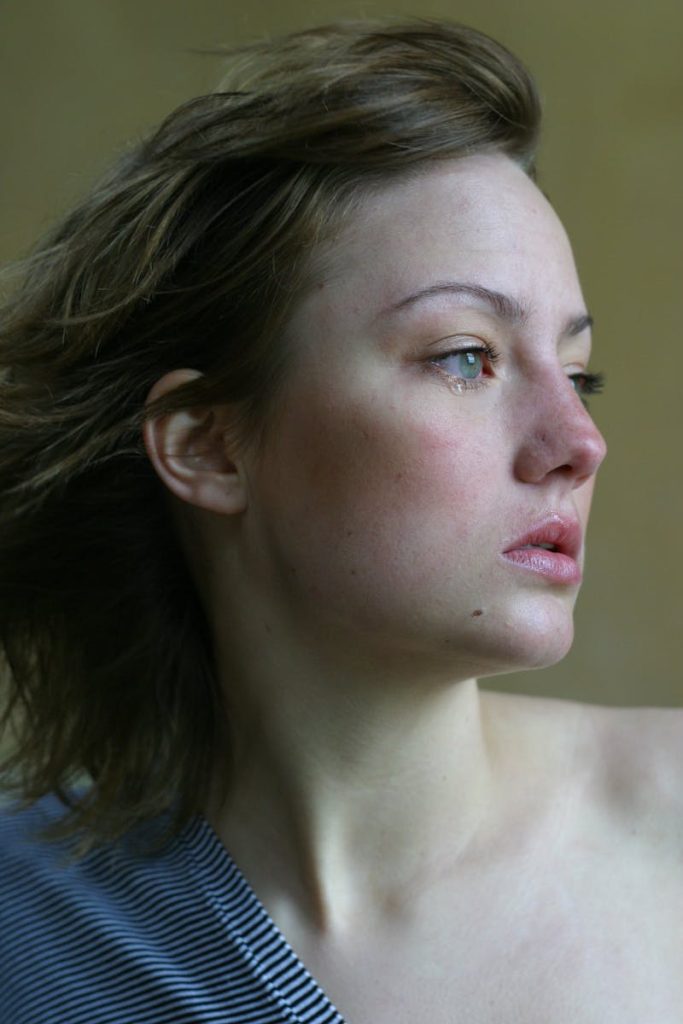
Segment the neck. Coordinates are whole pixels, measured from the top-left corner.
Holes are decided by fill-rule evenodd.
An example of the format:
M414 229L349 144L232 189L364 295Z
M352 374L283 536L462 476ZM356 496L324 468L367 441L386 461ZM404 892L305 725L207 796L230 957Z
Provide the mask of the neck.
M290 672L278 678L279 693L265 686L247 688L262 699L241 703L234 729L240 738L227 799L221 807L212 796L206 816L271 911L280 908L282 920L293 907L316 932L343 933L360 920L383 919L416 903L430 885L442 879L466 853L490 811L495 791L494 744L483 710L482 696L474 679L425 688L416 683L392 687L387 679L368 687L367 680L333 680L329 672L323 675Z

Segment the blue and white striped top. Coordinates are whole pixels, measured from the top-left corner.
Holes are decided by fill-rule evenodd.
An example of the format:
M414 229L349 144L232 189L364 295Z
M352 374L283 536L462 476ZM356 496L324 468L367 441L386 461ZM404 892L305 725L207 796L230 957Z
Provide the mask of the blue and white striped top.
M146 858L130 851L124 841L103 846L71 865L63 866L65 844L39 841L29 834L65 810L58 797L49 795L24 812L5 808L0 812L0 1021L4 1024L206 1024L344 1024L342 1018L293 951L204 817L197 815L159 855Z

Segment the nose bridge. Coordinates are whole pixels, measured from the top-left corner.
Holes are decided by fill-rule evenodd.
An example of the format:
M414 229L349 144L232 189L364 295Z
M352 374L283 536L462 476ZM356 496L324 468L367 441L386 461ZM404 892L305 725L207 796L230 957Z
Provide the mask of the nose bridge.
M574 486L578 486L595 473L606 455L607 448L604 438L563 370L547 368L536 380L522 407L524 426L517 462L518 473L525 480L537 482L553 471L562 471L565 475L574 479Z

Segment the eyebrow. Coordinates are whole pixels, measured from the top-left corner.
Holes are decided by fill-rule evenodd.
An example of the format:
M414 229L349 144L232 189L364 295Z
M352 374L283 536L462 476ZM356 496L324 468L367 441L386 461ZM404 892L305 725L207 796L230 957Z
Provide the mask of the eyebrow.
M530 310L514 297L488 288L480 284L448 281L435 283L403 298L378 314L381 318L409 307L425 299L444 293L458 295L462 294L476 299L488 305L498 318L506 321L515 326L527 325L531 315ZM594 324L594 318L588 313L583 313L569 317L562 332L562 336L575 336Z

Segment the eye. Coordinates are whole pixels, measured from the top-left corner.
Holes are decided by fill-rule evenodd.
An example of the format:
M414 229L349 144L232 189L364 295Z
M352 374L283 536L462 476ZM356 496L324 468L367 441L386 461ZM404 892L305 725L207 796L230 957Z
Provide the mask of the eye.
M489 345L482 346L471 346L460 349L452 350L429 360L439 370L458 382L460 389L475 388L485 385L486 377L482 376L487 368L487 363L491 365L495 363L498 358L498 353Z
M586 395L599 394L603 392L606 382L605 374L601 372L595 373L583 372L569 375L569 378L572 382L574 389L580 397L585 408L588 408L588 403L585 399Z

